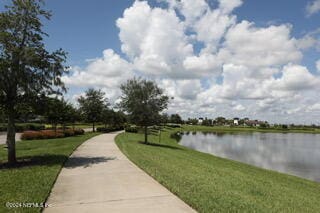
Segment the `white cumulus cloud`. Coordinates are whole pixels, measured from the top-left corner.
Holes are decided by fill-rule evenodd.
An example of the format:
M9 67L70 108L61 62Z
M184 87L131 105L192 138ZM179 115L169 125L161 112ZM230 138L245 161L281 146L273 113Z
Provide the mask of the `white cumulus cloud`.
M318 72L320 72L320 59L316 61L316 67Z
M242 5L246 1L236 0L217 0L214 5L209 5L207 0L160 0L169 6L152 6L146 1L135 1L129 8L125 9L122 16L117 19L116 24L119 29L119 35L122 53L117 54L112 50L108 49L103 52L103 56L89 61L85 68L73 68L70 76L65 76L64 81L70 86L103 88L114 101L120 94L119 85L135 75L154 80L163 88L170 97L174 97L170 104L168 112L179 113L186 118L198 116L212 118L220 115L232 117L244 116L274 121L289 121L287 115L297 115L293 121L311 119L320 98L318 86L320 84L318 75L313 74L307 67L301 64L305 50L315 46L319 43L314 32L297 38L292 35L293 25L286 23L262 27L257 25L251 20L241 20L234 14L234 10ZM313 1L308 7L312 14L316 12L318 1ZM320 60L315 63L319 72Z
M307 16L310 16L319 12L320 10L320 0L316 0L308 2L307 6L306 7Z

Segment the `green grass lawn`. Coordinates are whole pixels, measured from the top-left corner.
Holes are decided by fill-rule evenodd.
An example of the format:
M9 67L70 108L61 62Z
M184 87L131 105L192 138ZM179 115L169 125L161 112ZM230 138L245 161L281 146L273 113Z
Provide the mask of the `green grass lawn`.
M189 149L181 146L173 139L170 136L174 129L170 129L162 133L161 143L158 142L158 136L150 136L151 145L142 144L143 138L143 134L124 133L116 137L116 143L125 155L137 165L179 197L199 212L311 212L320 212L320 184L312 181L255 167L242 163L217 157Z
M237 126L238 127L232 126L211 126L191 125L183 125L181 129L181 130L188 131L193 131L212 132L256 132L275 133L307 133L320 134L320 129L316 129L312 128L308 129L286 129L266 128L247 127L243 127Z
M0 212L40 212L41 209L37 208L19 208L9 209L5 207L6 202L18 203L40 203L45 201L48 196L53 185L64 163L72 152L81 144L88 139L98 134L96 133L89 133L84 135L60 139L25 141L17 143L17 156L20 162L18 168L6 168L5 164L7 155L3 145L0 145Z

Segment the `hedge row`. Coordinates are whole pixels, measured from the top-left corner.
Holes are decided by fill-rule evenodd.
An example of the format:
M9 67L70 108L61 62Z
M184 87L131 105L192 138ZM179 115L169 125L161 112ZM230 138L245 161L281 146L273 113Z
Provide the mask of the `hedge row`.
M139 130L138 127L134 126L129 126L125 128L125 132L136 133L138 133Z
M116 131L120 131L124 129L123 127L98 127L97 130L99 132L107 133Z
M38 131L43 130L45 129L45 125L33 123L27 123L23 124L16 124L16 132L19 132L30 131L28 130L33 131ZM3 131L7 131L7 127L6 125L4 126L0 126L0 132Z
M68 137L78 135L82 135L84 134L84 130L83 129L79 129L71 130L73 129L68 129L64 131L60 130L54 131L55 130L50 130L32 131L26 131L21 135L21 139L24 140L31 140L46 139L50 139Z

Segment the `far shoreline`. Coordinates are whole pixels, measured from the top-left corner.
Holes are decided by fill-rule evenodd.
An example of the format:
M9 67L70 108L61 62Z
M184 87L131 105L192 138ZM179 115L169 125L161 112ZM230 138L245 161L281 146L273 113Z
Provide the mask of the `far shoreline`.
M250 132L270 133L295 133L314 134L320 134L320 129L315 129L310 128L310 130L302 129L282 129L270 128L250 127L229 126L211 126L191 125L182 125L180 129L184 131L190 131L211 132L226 132L231 133L236 132L247 133L245 132L252 133Z

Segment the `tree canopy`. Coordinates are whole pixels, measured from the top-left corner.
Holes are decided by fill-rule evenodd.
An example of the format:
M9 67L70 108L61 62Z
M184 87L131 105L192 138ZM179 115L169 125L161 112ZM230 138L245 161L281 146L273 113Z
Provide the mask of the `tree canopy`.
M173 123L178 124L182 124L183 122L183 121L180 115L178 114L172 114L170 117L170 122Z
M16 162L15 151L15 129L14 120L18 104L21 103L28 103L42 94L50 94L61 93L66 90L60 77L67 72L64 64L66 60L66 54L62 49L52 52L47 51L43 41L43 37L48 35L42 30L43 26L42 21L46 19L50 19L51 15L48 11L42 9L43 5L43 1L39 0L12 0L11 4L5 7L5 11L0 13L0 104L4 109L8 116L8 132L7 136L8 154L8 161L12 164Z
M161 117L159 113L166 109L169 101L169 97L163 94L163 90L157 86L155 82L142 79L138 78L139 79L135 78L128 81L120 87L122 91L121 101L120 106L125 112L127 112L132 123L144 127L145 131L145 143L147 143L147 127L157 124L161 121Z
M77 111L71 103L69 103L63 99L60 99L57 97L53 98L46 98L46 100L42 102L45 107L43 115L46 117L48 123L52 124L56 131L56 126L61 123L64 128L65 128L66 124L69 123L74 123L79 117Z
M84 96L79 96L78 101L80 107L80 111L86 120L87 121L93 124L93 131L95 131L95 123L102 120L102 113L105 109L106 105L108 105L107 99L104 97L105 93L100 90L96 90L92 88L91 88L86 91Z

